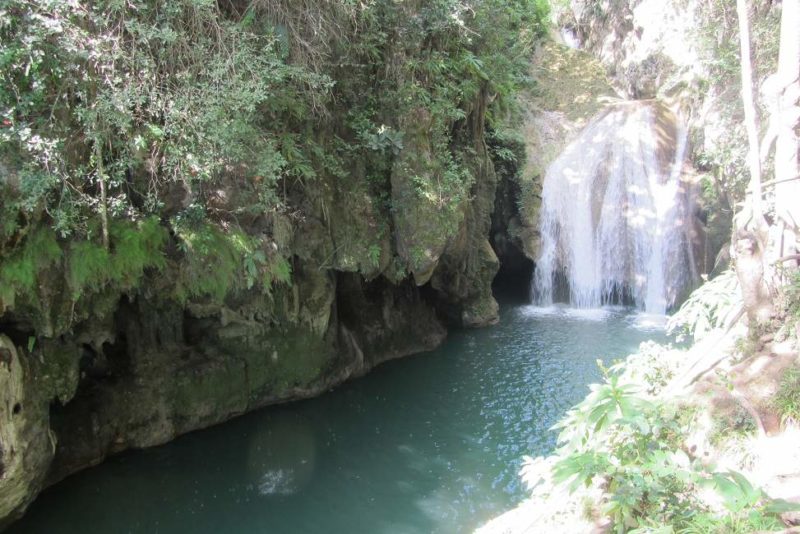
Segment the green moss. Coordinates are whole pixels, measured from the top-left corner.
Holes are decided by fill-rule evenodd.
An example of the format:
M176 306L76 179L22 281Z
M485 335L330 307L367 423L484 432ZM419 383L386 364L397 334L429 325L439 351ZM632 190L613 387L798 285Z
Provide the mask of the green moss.
M294 387L308 387L321 377L333 362L335 355L323 336L311 335L305 327L290 327L284 331L271 333L260 337L257 344L242 344L240 352L247 362L250 396L253 402L266 396L286 396ZM262 348L256 354L252 350L253 345Z
M151 268L161 270L165 268L166 264L164 249L168 236L166 228L162 226L157 217L151 217L136 224L124 223L112 224L110 230L113 253L110 257L113 279L123 287L134 287L138 284L146 269Z
M45 227L40 227L33 231L24 244L8 257L0 259L0 309L13 308L18 297L22 297L35 304L37 283L40 273L56 263L61 257L61 251L53 231Z
M198 364L189 365L175 371L174 378L167 386L170 390L170 399L169 403L176 426L191 428L199 424L206 425L228 417L232 414L245 412L247 405L247 390L241 387L248 382L244 363L239 358L228 358L217 360L211 360Z
M110 254L102 246L90 241L77 241L70 244L67 277L67 281L70 288L73 300L77 300L86 290L98 291L102 289L110 279Z
M110 230L110 246L108 251L100 244L93 241L75 241L69 246L68 266L66 276L73 300L77 300L87 292L96 293L112 285L124 290L137 287L146 269L151 268L160 270L165 267L164 246L167 239L166 229L161 226L157 218L153 217L139 222L116 221L112 224Z
M291 280L291 264L280 254L267 252L261 241L248 235L239 228L231 227L224 229L206 221L190 225L184 225L174 220L173 225L180 240L180 245L185 255L184 261L180 263L180 275L175 295L179 301L183 302L193 297L209 297L221 302L228 295L238 289L250 289L256 287L265 293L269 294L274 283L290 284Z

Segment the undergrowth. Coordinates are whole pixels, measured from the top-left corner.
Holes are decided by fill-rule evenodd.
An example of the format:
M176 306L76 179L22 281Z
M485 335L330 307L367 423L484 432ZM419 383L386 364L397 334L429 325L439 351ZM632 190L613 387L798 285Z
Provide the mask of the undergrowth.
M388 228L390 216L429 203L424 230L437 237L456 235L463 222L464 206L473 199L475 147L481 145L484 128L500 129L514 108L516 91L528 84L531 47L547 32L547 0L433 0L423 3L335 0L329 2L166 0L97 1L9 0L0 9L0 300L7 309L19 298L36 301L36 279L58 262L71 300L99 291L127 291L139 285L148 270L165 271L177 260L176 299L223 298L232 290L255 289L269 294L276 283L290 283L292 268L286 244L273 249L270 221L279 216L292 221L315 219L331 224L331 192L342 192L344 180L360 180L374 207L368 228ZM392 185L402 158L431 164L408 178L417 196L394 196ZM373 240L365 240L359 270L397 264ZM419 137L419 151L412 148L413 111L423 108L431 124ZM198 208L202 220L178 221L189 203ZM35 245L34 229L49 227L48 246ZM166 246L169 226L174 230L179 253Z
M693 412L670 401L647 395L647 387L624 380L624 366L616 366L613 372L604 369L605 383L592 385L590 394L569 412L555 427L561 430L552 477L555 484L566 485L572 492L583 486L600 486L605 496L599 511L610 519L615 533L743 533L780 527L778 513L799 508L784 501L771 499L739 473L729 471L717 472L683 448L693 423ZM719 494L725 511L713 510L700 495L703 490L711 490ZM661 389L655 382L650 389Z
M291 266L287 259L276 253L270 254L261 241L248 235L239 228L231 227L224 229L206 222L187 224L178 219L173 219L173 226L180 241L180 247L186 259L180 264L180 272L175 291L176 298L182 303L193 297L210 297L218 301L224 300L227 295L235 290L255 288L270 296L274 282L286 284L291 283Z
M74 301L87 292L99 292L111 284L120 290L127 290L137 287L146 269L164 270L166 263L164 247L168 237L166 230L154 216L139 222L117 221L110 226L110 246L107 251L100 243L88 240L74 241L68 246L68 256L67 281Z
M800 424L800 368L794 367L786 371L781 380L777 393L772 402L774 408L784 424L790 421Z

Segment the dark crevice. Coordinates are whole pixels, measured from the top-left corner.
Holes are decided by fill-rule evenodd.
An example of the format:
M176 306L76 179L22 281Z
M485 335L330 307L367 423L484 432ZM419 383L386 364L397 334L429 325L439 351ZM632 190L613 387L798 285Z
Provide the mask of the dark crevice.
M444 293L434 288L430 282L418 288L419 290L421 299L429 305L434 311L439 319L449 328L459 328L461 325L460 314L461 316L461 305L448 299Z
M7 313L0 322L0 332L8 337L16 347L26 347L30 338L35 336L34 328L31 326L15 320L11 313Z
M4 366L8 370L10 371L12 362L12 352L5 348L0 348L0 365Z
M80 374L83 380L94 380L106 377L110 374L108 362L103 353L96 350L90 345L85 343L81 345L81 354L79 362L79 368Z
M215 317L198 317L194 315L187 309L183 314L181 329L181 335L186 344L190 346L195 346L202 345L208 336L209 332L213 332L215 327L219 325L219 319Z
M530 291L532 278L534 270L534 263L515 248L513 248L517 255L510 258L506 256L500 258L500 268L492 284L492 291L498 302L505 303L526 304L530 302Z
M534 269L534 262L523 253L519 230L522 219L519 207L522 194L519 178L521 171L518 161L524 161L525 148L519 141L501 141L490 135L490 145L494 153L498 153L502 150L514 152L517 158L492 158L498 178L494 208L491 218L490 243L500 262L500 267L491 287L496 299L501 302L526 303L530 302L530 286Z
M410 279L395 284L383 277L367 281L358 273L339 273L337 275L335 310L339 322L357 341L365 357L367 367L397 357L430 349L439 343L444 336L444 330L428 293L429 285L420 288Z

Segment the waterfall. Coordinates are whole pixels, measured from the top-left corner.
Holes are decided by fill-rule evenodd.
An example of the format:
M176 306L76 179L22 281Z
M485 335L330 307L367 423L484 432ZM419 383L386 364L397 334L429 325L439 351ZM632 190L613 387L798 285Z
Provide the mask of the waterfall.
M532 285L534 303L549 305L568 296L570 305L586 308L621 302L631 303L648 313L665 314L692 278L691 250L685 233L691 213L689 187L682 177L687 141L687 131L668 107L655 101L638 101L612 105L596 116L547 169L543 186L540 228L542 242Z

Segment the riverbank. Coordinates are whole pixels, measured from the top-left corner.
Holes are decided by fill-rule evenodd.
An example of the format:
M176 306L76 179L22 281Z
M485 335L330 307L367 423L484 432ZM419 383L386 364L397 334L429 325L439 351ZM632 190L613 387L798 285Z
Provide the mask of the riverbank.
M646 492L647 484L664 484L671 473L684 473L671 482L679 484L691 516L681 519L661 513L674 513L668 500L636 519L636 494L624 494L632 488L620 484L622 473L589 475L583 484L585 473L564 471L574 448L564 440L570 428L563 428L560 451L548 457L528 458L520 474L530 491L529 499L479 528L476 534L516 534L554 531L577 532L611 532L613 525L626 521L625 530L639 526L660 528L683 521L709 532L779 531L800 524L800 514L789 510L800 505L800 451L796 446L799 435L797 403L800 391L800 363L797 332L773 338L755 350L742 345L748 333L741 323L732 328L712 331L686 351L669 349L648 343L618 367L612 385L666 409L656 421L666 427L677 421L677 435L661 435L651 427L639 429L650 451L668 447L658 466L642 462L638 485ZM619 435L625 436L624 423L608 436L593 435L587 449L601 455L610 453L621 470L626 460L619 456ZM629 516L620 515L621 502L627 502ZM649 409L640 404L637 417ZM588 404L599 386L581 404Z
M218 532L223 529L244 532L351 532L464 533L513 506L527 494L517 474L523 454L552 451L555 435L546 430L583 396L586 385L601 378L595 360L601 356L607 363L632 351L653 332L640 330L623 310L600 310L593 315L553 309L545 310L506 301L501 297L501 323L486 329L455 331L437 350L385 363L367 375L314 399L267 408L216 427L190 434L164 446L118 455L45 491L22 520L8 530L14 534L56 531L65 534L82 533L90 526L96 531Z

